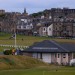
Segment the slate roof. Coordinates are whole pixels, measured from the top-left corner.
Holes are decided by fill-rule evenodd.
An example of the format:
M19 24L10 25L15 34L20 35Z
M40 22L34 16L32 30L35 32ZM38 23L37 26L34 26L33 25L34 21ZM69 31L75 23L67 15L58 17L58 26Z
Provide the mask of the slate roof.
M70 51L68 52L75 52L75 44L69 43L63 43L59 45L61 45L61 46L68 50Z
M34 53L38 52L36 53L50 53L48 52L53 53L64 53L75 52L75 44L60 44L54 41L44 40L45 41L35 43L31 46L22 52L26 52L30 53L28 52L33 53L34 51Z

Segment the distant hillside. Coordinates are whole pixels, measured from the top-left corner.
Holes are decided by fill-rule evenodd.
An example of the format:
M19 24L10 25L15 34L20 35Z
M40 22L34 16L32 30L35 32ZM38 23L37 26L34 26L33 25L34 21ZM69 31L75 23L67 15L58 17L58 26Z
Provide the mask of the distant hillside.
M45 63L36 59L30 58L32 57L22 56L14 56L10 55L12 56L0 56L0 69L24 69L25 68L26 69L35 67L40 66L45 66L49 65Z

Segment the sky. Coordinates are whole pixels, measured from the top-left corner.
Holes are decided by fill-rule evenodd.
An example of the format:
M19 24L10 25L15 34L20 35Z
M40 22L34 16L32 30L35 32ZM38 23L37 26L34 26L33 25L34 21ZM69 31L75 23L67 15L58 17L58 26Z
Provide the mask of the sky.
M7 12L21 12L22 13L25 7L27 10L27 11L29 14L34 13L45 10L45 9L58 8L68 7L71 8L75 8L75 0L0 0L0 9L3 9Z

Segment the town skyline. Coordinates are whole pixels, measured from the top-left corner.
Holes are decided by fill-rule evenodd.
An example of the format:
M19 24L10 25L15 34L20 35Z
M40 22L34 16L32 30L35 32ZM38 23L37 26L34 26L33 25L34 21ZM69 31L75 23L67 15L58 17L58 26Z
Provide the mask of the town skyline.
M24 9L25 8L26 8L28 13L30 14L40 12L38 11L42 11L46 9L57 8L61 8L66 7L73 8L74 10L75 6L74 4L75 2L74 0L69 1L71 0L60 0L62 1L58 0L54 1L56 0L43 0L45 1L41 0L42 1L38 0L19 0L13 1L9 0L5 1L6 0L0 0L1 5L0 3L0 9L2 9L6 11L7 12L21 12L22 13Z

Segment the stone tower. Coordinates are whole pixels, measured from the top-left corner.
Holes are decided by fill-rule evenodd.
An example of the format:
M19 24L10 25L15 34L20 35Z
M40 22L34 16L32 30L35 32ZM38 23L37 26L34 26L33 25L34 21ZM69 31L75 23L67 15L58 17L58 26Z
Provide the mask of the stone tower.
M24 8L24 14L26 14L26 8Z
M24 8L24 12L23 15L26 16L29 14L26 12L26 8Z

